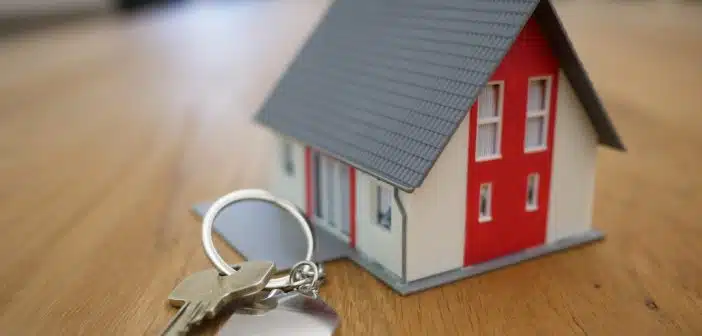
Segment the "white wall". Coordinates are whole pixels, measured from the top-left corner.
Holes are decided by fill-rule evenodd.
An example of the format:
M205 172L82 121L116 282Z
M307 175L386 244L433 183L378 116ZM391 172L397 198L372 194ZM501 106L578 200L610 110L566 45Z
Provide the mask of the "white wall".
M596 133L566 76L561 70L559 74L559 82L553 158L550 204L548 216L547 242L552 242L568 236L588 231L591 227L596 164L596 152L598 144Z
M442 272L462 267L465 248L465 224L466 194L468 167L468 148L469 120L467 116L460 125L432 169L421 187L417 189L411 194L407 194L404 204L408 214L407 233L407 280L411 281Z
M391 228L389 230L376 224L376 222L373 202L375 201L374 192L376 183L379 183L387 187L392 189L392 187L374 178L369 175L357 170L356 173L356 208L357 212L356 223L356 249L370 259L376 262L382 266L387 270L398 276L402 277L402 220L394 196L393 198L391 214ZM401 194L401 201L406 202Z
M271 160L272 164L268 189L275 195L292 202L299 207L304 210L306 205L305 192L305 147L300 143L276 134L275 143L276 148L273 154L276 156ZM284 138L293 143L294 172L293 176L288 176L284 170L283 153L282 147Z

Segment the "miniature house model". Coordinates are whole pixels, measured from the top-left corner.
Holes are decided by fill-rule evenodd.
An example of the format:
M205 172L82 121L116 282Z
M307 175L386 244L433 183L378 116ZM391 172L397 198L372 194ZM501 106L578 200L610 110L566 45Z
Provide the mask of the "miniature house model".
M302 207L319 230L324 230L353 250L353 258L397 291L409 293L601 238L602 234L591 227L597 145L625 150L549 0L336 0L265 102L255 120L275 133L279 146L272 173L270 191Z

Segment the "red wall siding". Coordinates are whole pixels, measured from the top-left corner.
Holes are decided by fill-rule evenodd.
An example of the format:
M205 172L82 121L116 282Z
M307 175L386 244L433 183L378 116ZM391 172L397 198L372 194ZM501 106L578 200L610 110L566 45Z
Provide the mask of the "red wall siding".
M536 21L531 18L490 80L495 81L504 81L504 94L501 141L501 159L482 162L475 162L477 103L470 110L470 121L468 164L468 176L466 216L466 241L464 263L470 265L513 253L526 248L542 244L545 240L550 186L552 152L554 133L558 79L558 63L540 30ZM524 153L524 146L528 84L529 77L544 75L551 76L551 95L548 124L547 151L535 153ZM493 191L492 206L492 222L478 223L478 200L480 183L491 182ZM530 212L525 211L527 175L536 172L540 174L538 194L538 211Z

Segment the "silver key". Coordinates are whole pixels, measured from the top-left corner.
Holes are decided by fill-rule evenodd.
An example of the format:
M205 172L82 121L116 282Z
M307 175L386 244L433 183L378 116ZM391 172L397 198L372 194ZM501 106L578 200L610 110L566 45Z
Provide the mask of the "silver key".
M193 326L198 325L206 318L212 318L226 305L237 299L252 295L263 290L275 271L274 263L267 261L250 261L239 264L240 268L237 272L229 276L221 276L216 269L204 270L188 276L173 290L169 297L169 302L172 306L180 308L161 335L185 335Z

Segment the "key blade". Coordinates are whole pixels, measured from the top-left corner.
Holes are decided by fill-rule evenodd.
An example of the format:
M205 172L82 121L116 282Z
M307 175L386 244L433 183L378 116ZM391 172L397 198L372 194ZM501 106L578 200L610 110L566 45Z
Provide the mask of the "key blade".
M194 318L194 316L201 313L204 309L204 307L201 303L185 302L178 311L175 316L171 319L161 335L164 336L178 336L186 335L190 329L192 325L190 321Z
M177 335L193 326L202 324L203 320L212 318L227 305L236 299L244 299L257 293L264 289L275 269L274 263L268 261L254 261L241 263L237 272L228 276L221 276L215 268L198 272L187 277L179 283L169 296L169 301L172 306L183 306L165 332L171 335Z

